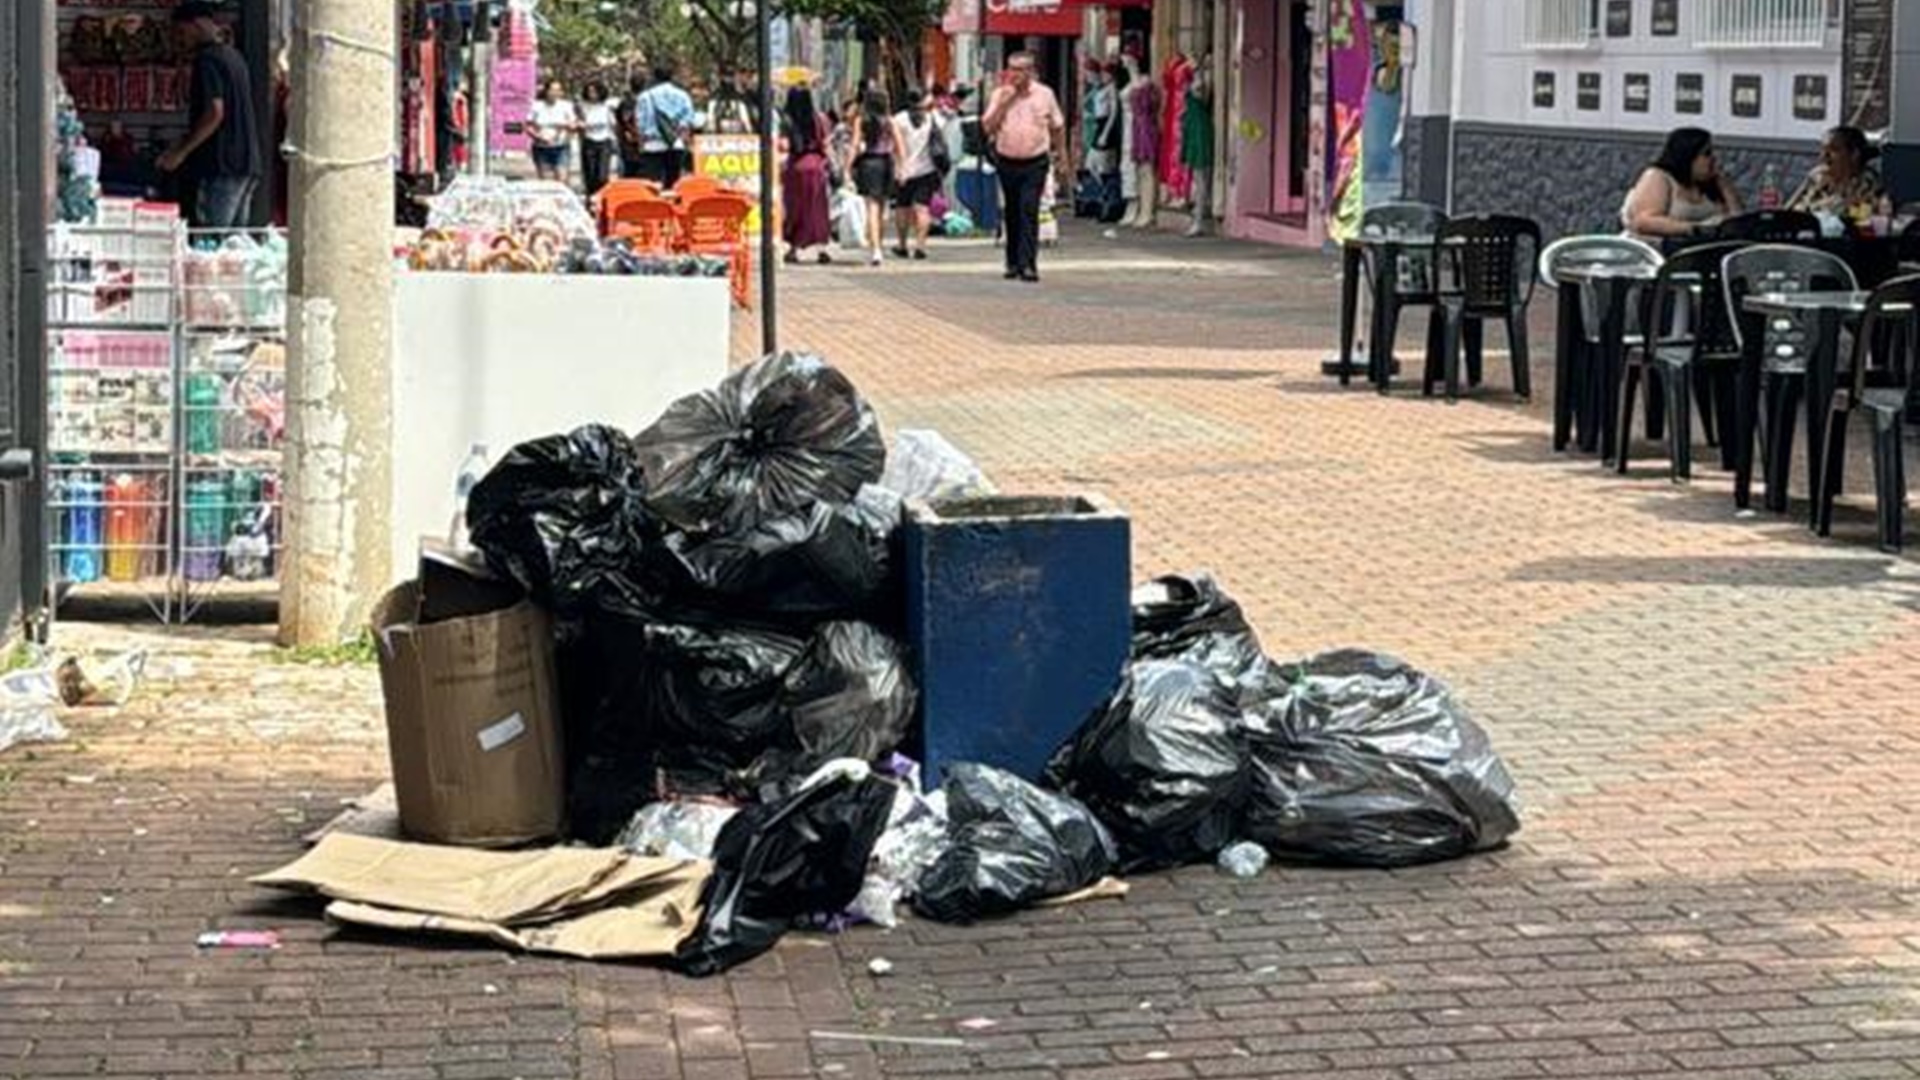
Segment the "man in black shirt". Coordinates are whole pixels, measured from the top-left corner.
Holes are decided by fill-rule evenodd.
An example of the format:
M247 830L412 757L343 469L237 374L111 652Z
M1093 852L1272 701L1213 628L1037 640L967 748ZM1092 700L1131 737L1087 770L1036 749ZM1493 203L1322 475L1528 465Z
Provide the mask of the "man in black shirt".
M160 156L159 165L163 171L181 177L190 223L197 228L228 229L243 227L250 222L252 198L264 171L250 78L243 56L223 39L214 4L188 0L174 9L172 20L182 47L193 50L190 102L191 128L180 142Z

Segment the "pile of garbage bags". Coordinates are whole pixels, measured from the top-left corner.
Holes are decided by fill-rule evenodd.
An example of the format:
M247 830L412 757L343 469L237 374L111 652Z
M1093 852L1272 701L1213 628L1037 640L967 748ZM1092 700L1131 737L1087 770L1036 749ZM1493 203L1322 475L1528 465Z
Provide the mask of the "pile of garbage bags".
M1161 868L1214 858L1236 841L1256 841L1277 859L1333 865L1395 867L1455 857L1500 845L1519 827L1513 781L1487 736L1441 682L1391 657L1357 651L1333 652L1291 664L1276 664L1265 654L1239 609L1209 577L1159 579L1135 592L1133 662L1115 694L1048 762L1047 784L1083 800L1115 833L1124 870Z
M842 374L816 357L787 353L766 357L705 392L683 398L637 435L599 424L517 446L473 488L466 511L473 544L555 615L569 761L572 833L592 843L608 842L646 804L667 796L725 796L743 800L783 791L824 762L845 756L873 761L894 749L906 734L917 696L895 633L901 617L890 548L906 494L877 487L888 461L876 415Z
M710 974L760 954L790 929L865 920L892 926L903 902L928 919L969 923L1085 891L1110 875L1229 858L1253 874L1265 860L1394 867L1488 849L1518 829L1512 781L1487 738L1441 683L1389 657L1346 651L1283 664L1268 657L1238 605L1208 576L1158 578L1134 593L1132 657L1110 697L1053 756L1042 777L1019 777L987 764L947 763L939 789L923 790L917 766L897 752L913 743L918 694L908 660L894 543L905 500L991 493L976 465L934 432L899 432L891 456L873 411L843 375L816 357L781 353L736 372L712 390L682 399L637 435L599 424L517 446L473 488L466 511L473 544L554 615L573 838L650 857L712 860L701 920L677 958L687 972Z

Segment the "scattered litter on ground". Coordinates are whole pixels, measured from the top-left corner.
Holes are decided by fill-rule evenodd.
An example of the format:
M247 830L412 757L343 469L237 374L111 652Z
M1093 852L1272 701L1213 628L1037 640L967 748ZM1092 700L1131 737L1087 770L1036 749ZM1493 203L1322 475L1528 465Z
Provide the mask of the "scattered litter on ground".
M965 1048L964 1039L950 1037L906 1036L849 1032L821 1031L809 1031L809 1038L822 1041L844 1041L929 1047Z
M992 1029L998 1026L998 1021L984 1017L974 1017L958 1021L955 1026L963 1030L972 1031L980 1031Z
M196 944L199 949L264 949L271 950L280 948L282 944L280 932L272 930L223 930L203 932L197 936Z
M876 957L868 961L867 968L869 973L877 977L884 977L892 974L895 968L893 963L885 958Z
M1268 866L1270 855L1260 844L1249 841L1239 841L1222 850L1216 861L1216 865L1221 872L1234 878L1247 879L1258 877Z
M303 842L311 846L328 834L339 833L397 840L403 838L393 782L386 782L365 795L343 799L344 810L326 823L302 837Z
M91 706L123 707L130 701L144 674L149 655L146 649L135 649L109 657L89 658L84 662L77 656L69 656L61 662L56 671L56 679L61 699L68 707Z
M68 732L53 714L59 698L53 675L42 667L14 671L0 677L0 752L18 744L58 742L68 738Z

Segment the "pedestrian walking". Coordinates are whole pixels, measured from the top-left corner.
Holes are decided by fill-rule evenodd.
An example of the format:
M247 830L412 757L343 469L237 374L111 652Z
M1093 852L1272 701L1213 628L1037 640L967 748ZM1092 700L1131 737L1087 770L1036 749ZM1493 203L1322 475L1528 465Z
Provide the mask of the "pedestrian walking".
M784 111L787 151L781 186L784 204L784 233L789 247L784 260L790 264L798 263L807 251L818 248L817 260L823 264L833 262L828 250L832 237L828 151L831 129L827 119L818 113L810 87L798 86L788 91Z
M853 174L856 190L865 203L866 215L863 241L869 252L869 264L876 267L881 266L886 210L893 195L896 178L895 158L899 147L899 133L888 108L888 99L884 91L872 90L866 95L855 131Z
M640 97L649 87L647 74L635 73L628 78L628 94L620 101L616 110L616 121L620 158L620 170L623 178L634 179L641 177L641 161L645 142L637 123L637 109Z
M610 177L612 160L616 146L617 128L614 108L608 100L608 88L598 80L586 83L580 108L581 162L584 191L590 199L606 185Z
M635 107L635 123L642 141L638 173L641 178L650 179L665 188L672 188L679 180L684 169L689 137L695 126L695 108L691 96L674 82L675 71L664 65L654 69L650 86L638 97Z
M892 119L900 142L895 160L897 188L895 203L896 231L898 243L892 250L900 258L926 259L932 198L940 189L945 170L942 166L946 159L945 135L934 121L931 96L915 88L908 91L907 106Z
M572 138L581 128L579 112L574 103L567 98L563 84L556 78L545 84L530 111L528 121L532 131L532 153L538 178L566 183Z
M1006 253L1006 279L1038 282L1037 262L1042 198L1056 163L1066 161L1062 146L1066 122L1053 91L1035 78L1033 54L1022 51L1009 56L1002 84L994 90L982 124L991 143L1005 207Z

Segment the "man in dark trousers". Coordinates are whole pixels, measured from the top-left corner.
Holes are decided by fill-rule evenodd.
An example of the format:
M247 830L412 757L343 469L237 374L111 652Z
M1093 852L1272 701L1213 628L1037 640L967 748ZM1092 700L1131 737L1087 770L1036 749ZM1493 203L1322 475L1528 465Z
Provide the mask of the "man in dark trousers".
M1005 81L993 92L983 118L1003 196L1005 219L1006 278L1038 282L1037 261L1041 202L1048 177L1057 162L1064 165L1064 115L1052 90L1035 79L1033 55L1018 51L1008 58Z
M195 228L230 229L245 227L252 219L252 198L265 172L249 72L240 52L225 42L214 4L188 0L172 10L173 26L183 50L192 50L190 101L191 128L178 143L161 155L158 162L161 171L179 176L190 222Z

